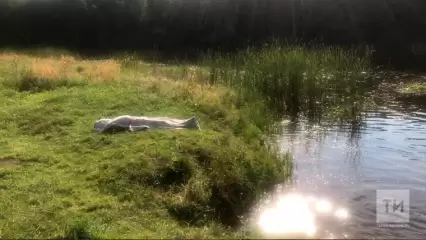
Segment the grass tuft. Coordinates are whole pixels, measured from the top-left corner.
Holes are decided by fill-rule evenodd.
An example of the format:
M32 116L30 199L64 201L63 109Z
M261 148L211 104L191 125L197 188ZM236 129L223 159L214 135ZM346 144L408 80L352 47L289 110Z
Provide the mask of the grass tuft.
M20 78L15 81L14 84L18 91L23 92L29 92L34 93L46 91L50 91L61 87L65 87L84 86L85 84L84 82L72 81L65 79L59 79L51 80L47 78L40 77L30 72L23 72Z
M89 231L88 227L88 223L83 221L77 221L71 225L66 231L65 236L59 238L59 239L66 240L93 240L100 239L96 237Z

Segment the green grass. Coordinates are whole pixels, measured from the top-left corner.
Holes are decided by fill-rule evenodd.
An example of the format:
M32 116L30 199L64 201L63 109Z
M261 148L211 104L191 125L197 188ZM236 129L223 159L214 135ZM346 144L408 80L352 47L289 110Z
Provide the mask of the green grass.
M426 94L426 82L415 82L413 83L409 83L404 85L398 89L396 90L400 93L405 94Z
M42 238L55 237L73 239L89 237L104 238L241 238L257 234L240 227L239 220L265 191L288 178L292 169L289 155L279 156L273 146L263 145L264 132L250 118L255 111L247 105L235 106L235 93L225 87L204 85L190 79L190 72L176 80L175 70L183 67L158 66L136 61L131 67L112 60L108 62L87 61L65 57L36 58L23 55L2 54L0 68L0 136L0 236L6 238ZM115 116L123 114L155 116L186 117L194 115L198 117L203 131L169 131L155 130L139 133L101 134L92 132L94 121L100 118Z
M364 105L367 89L371 83L367 77L370 70L369 53L361 53L353 50L334 47L319 47L312 49L302 46L288 46L275 43L256 50L249 49L236 55L226 56L207 57L207 61L211 67L210 83L221 83L239 90L243 102L263 100L278 119L284 116L301 117L306 117L313 121L330 120L356 120ZM348 112L339 110L348 108Z

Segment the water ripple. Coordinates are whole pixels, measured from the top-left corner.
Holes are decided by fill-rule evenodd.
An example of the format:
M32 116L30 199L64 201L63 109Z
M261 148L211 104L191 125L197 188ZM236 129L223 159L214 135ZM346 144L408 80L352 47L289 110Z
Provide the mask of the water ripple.
M286 209L287 213L275 214L281 210L270 210L269 217L264 217L263 224L263 230L269 224L282 229L298 228L302 232L309 237L328 238L424 238L423 234L426 227L426 178L424 174L426 170L426 112L398 112L385 108L375 111L367 111L364 115L366 120L359 127L330 125L322 127L301 123L296 124L287 122L286 133L281 136L279 142L285 150L290 150L294 156L295 165L293 179L289 184L293 190L303 198L310 195L318 199L325 197L330 204L321 201L310 210L315 215L315 227L309 224L310 220L302 221L304 215L311 216L299 205L305 202L300 198L293 198L294 202L287 202L284 206L293 206ZM399 228L379 227L376 222L376 191L382 189L410 189L410 218L409 227ZM348 221L343 222L336 220L338 215L345 216L344 211L331 213L330 206L333 210L339 206L346 208L348 212ZM279 194L274 193L276 200L288 192L284 187ZM266 209L265 205L260 205L259 212ZM292 219L296 221L285 221L279 218Z

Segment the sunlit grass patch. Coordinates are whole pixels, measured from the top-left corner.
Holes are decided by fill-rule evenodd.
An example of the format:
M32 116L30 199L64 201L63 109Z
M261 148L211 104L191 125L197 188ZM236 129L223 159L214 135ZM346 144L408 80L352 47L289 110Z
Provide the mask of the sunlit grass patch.
M396 90L399 92L405 94L426 94L426 82L416 82L414 83L410 83L406 84Z
M41 58L31 59L32 62L31 71L34 76L50 79L66 78L67 79L80 79L84 78L89 79L92 81L113 81L118 79L120 75L120 64L113 60L82 60L78 61L71 57L64 56L57 59Z
M4 53L0 55L0 59L4 60L0 63L0 71L10 75L11 78L16 78L16 74L24 73L30 75L34 78L55 81L59 79L64 80L80 80L96 82L105 82L119 80L121 69L120 63L114 60L107 59L105 60L80 60L70 56L50 57L45 57L43 58L19 54Z

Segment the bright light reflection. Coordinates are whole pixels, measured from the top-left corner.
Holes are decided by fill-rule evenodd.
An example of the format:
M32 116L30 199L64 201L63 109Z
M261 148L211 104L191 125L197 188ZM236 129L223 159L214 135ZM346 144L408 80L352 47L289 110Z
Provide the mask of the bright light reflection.
M316 210L321 213L327 213L331 211L332 207L332 206L330 202L326 200L319 200L321 201L317 202L316 206Z
M315 197L311 196L308 196L307 199L308 202L311 203L315 202L316 201Z
M260 227L267 233L300 233L305 234L312 237L316 233L315 214L310 210L308 201L301 196L294 194L285 196L281 197L278 202L276 208L266 209L260 217L259 222Z
M349 214L347 210L345 209L339 209L335 212L335 216L340 219L347 219L349 216Z
M287 195L281 196L274 207L266 209L263 211L258 220L258 225L265 233L272 234L285 234L283 235L301 234L310 237L315 237L317 232L316 217L317 219L316 213L321 213L321 215L328 218L331 217L340 220L346 219L350 216L348 210L341 208L334 209L334 208L331 202L325 199L321 199L311 196L304 196L292 193ZM335 238L335 236L330 232L326 238Z

